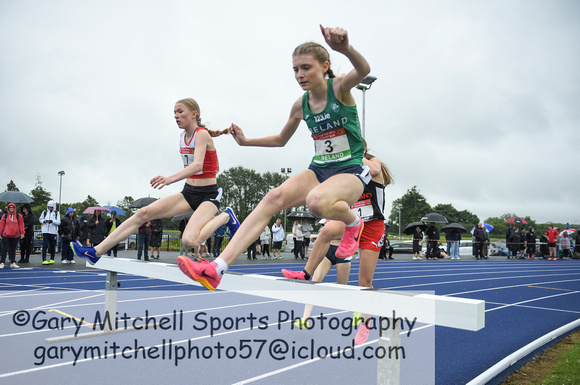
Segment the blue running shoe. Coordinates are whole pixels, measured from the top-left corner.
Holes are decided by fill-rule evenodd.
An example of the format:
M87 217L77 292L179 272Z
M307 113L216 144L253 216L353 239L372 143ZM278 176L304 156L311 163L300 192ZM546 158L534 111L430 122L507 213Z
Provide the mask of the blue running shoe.
M73 242L70 243L70 244L73 251L77 256L82 257L87 259L92 263L94 264L98 262L100 258L96 256L96 252L94 248L95 247L88 246L90 247L84 247L80 246Z
M240 226L240 223L236 217L233 211L230 207L228 207L223 211L229 215L230 219L226 225L230 231L231 236L233 237L235 233L236 233Z

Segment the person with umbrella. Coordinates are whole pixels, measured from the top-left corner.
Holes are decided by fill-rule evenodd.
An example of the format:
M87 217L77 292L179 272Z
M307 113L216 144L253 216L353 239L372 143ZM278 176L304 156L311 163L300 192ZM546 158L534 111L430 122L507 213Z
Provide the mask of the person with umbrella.
M20 268L16 263L16 250L18 243L25 235L25 229L22 215L17 212L16 205L13 203L9 203L5 212L0 219L0 234L2 238L2 247L1 254L0 269L3 269L6 261L7 254L9 254L11 268Z
M424 236L420 226L415 226L415 230L412 237L413 260L419 260L423 257L421 257L421 253L423 238Z
M34 234L35 216L32 211L29 203L24 203L21 207L21 211L25 228L25 234L20 243L21 258L17 263L29 263L30 256L32 249L32 241Z
M150 185L156 190L185 179L183 192L165 196L138 210L136 214L126 220L101 243L95 247L84 247L75 243L71 244L76 254L87 259L92 263L96 263L102 255L121 241L127 238L137 230L141 224L158 218L173 217L179 214L193 213L183 233L182 242L186 247L197 247L214 233L216 229L225 224L229 227L232 234L238 229L239 222L230 208L216 216L222 196L222 189L217 186L217 175L219 168L217 153L213 138L228 132L228 130L220 131L210 131L202 123L199 105L194 99L189 98L176 101L174 108L174 117L178 127L182 130L179 141L179 151L184 165L182 170L168 177L159 175L150 180ZM178 257L182 265L187 257Z
M58 227L61 222L60 214L55 210L56 206L56 202L51 200L47 204L47 209L43 211L39 219L39 220L42 225L41 230L43 238L42 254L43 265L53 264L56 251L56 238L58 231ZM47 250L50 254L50 259L47 261Z
M87 226L88 226L89 242L93 247L98 245L103 242L103 241L107 235L106 228L106 224L101 215L101 210L94 210L93 215L89 218Z
M482 222L479 222L473 233L474 238L475 250L475 259L487 259L486 253L484 253L485 248L489 242L485 229Z
M437 252L438 248L438 242L440 238L439 232L435 226L435 222L431 222L429 226L425 232L427 239L427 243L426 258L427 260L432 259L437 259L439 253Z

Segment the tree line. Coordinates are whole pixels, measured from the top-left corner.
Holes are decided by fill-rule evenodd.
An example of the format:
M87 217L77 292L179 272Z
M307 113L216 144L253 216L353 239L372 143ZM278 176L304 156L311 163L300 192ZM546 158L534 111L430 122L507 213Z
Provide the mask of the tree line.
M217 183L224 190L220 208L232 207L240 221L244 220L256 207L267 192L283 183L287 177L282 174L269 172L259 173L252 169L237 166L226 170L220 173L217 178ZM390 226L389 232L393 234L399 234L399 226L403 230L407 224L418 221L425 215L432 212L436 212L445 216L449 222L456 222L462 224L468 231L481 220L477 216L468 210L458 210L451 204L438 204L432 207L416 186L412 186L403 196L394 200L388 218L388 222ZM32 211L38 218L45 208L48 201L55 200L50 192L44 188L39 174L35 186L29 194L34 201L31 205ZM516 214L506 213L497 217L488 218L482 221L495 227L491 236L502 237L505 233L509 224L504 221ZM63 215L68 207L73 207L79 216L86 208L94 206L103 206L94 198L88 195L83 202L62 202L60 211ZM114 205L124 209L127 219L137 211L129 207L135 200L130 196L125 196ZM534 226L539 233L550 224L564 229L565 225L551 222L544 224L538 223L528 216L523 217L529 223L521 227ZM171 218L165 218L164 223L164 229L178 229L179 222L171 222ZM6 191L20 191L11 179L7 186ZM285 211L281 211L272 218L270 225L277 219L283 220ZM305 210L305 206L286 210L286 215L295 210Z
M518 216L514 213L505 213L496 217L490 217L483 220L468 210L458 210L451 204L439 204L432 206L428 203L426 198L419 192L417 186L413 186L401 197L394 200L388 220L390 226L389 233L398 234L401 225L401 233L407 224L419 221L424 215L434 212L444 215L449 223L461 223L468 231L479 222L487 223L495 227L490 234L492 237L503 238L509 226L506 222L508 218ZM518 227L527 229L531 226L535 228L537 234L546 229L550 224L562 230L566 228L565 224L552 222L544 223L538 223L529 216L522 217L529 224L517 224ZM445 224L438 224L439 229Z

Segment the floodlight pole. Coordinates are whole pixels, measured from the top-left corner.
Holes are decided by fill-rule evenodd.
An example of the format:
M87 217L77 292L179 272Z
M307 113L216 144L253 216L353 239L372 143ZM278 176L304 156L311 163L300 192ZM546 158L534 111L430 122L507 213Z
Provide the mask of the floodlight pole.
M377 78L373 76L367 76L355 87L360 90L361 90L363 95L362 108L362 125L361 129L362 133L362 137L365 138L366 114L366 91L370 89L372 84Z
M58 211L60 215L61 211L60 213L61 204L61 200L62 184L62 178L64 174L65 176L65 171L62 171L62 170L58 172L58 174L60 178L59 198L59 204Z
M403 239L401 237L401 207L400 203L397 207L399 214L399 240Z
M288 173L289 175L292 171L292 169L290 168L281 168L281 172L284 176L286 181L287 177L288 179ZM284 230L286 233L286 209L284 209Z

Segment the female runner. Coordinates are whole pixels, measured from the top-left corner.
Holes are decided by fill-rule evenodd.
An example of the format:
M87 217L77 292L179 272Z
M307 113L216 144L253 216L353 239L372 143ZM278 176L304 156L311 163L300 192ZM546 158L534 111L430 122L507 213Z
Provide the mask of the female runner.
M393 182L393 178L386 165L376 157L365 152L364 164L369 166L372 179L366 186L363 193L351 209L359 214L365 223L361 236L360 247L360 264L358 281L359 286L371 288L374 274L379 255L384 239L384 218L385 187ZM324 259L324 255L328 249L331 240L340 238L344 232L344 225L337 221L332 221L325 225L316 241L308 262L302 272L297 272L283 268L282 272L285 277L292 279L309 280L314 270L313 280L317 283L320 278L318 271L322 265L318 264ZM363 321L355 339L355 344L359 345L367 340L369 331L368 322L371 318L366 315L359 319Z
M230 130L218 131L210 131L201 123L200 110L199 106L194 99L188 98L176 102L174 109L174 117L179 128L184 130L180 136L180 152L184 165L182 170L168 177L156 176L150 182L152 187L160 189L186 178L185 186L182 192L164 197L139 210L132 216L124 222L101 243L95 247L83 247L79 244L71 242L71 246L77 255L89 259L91 263L96 263L100 257L116 244L130 236L142 223L164 217L172 217L179 214L193 212L183 233L182 242L187 247L194 247L198 246L209 237L222 225L227 224L233 235L240 225L232 210L228 208L216 217L222 195L222 189L217 186L216 177L219 167L216 149L212 138L228 132Z

